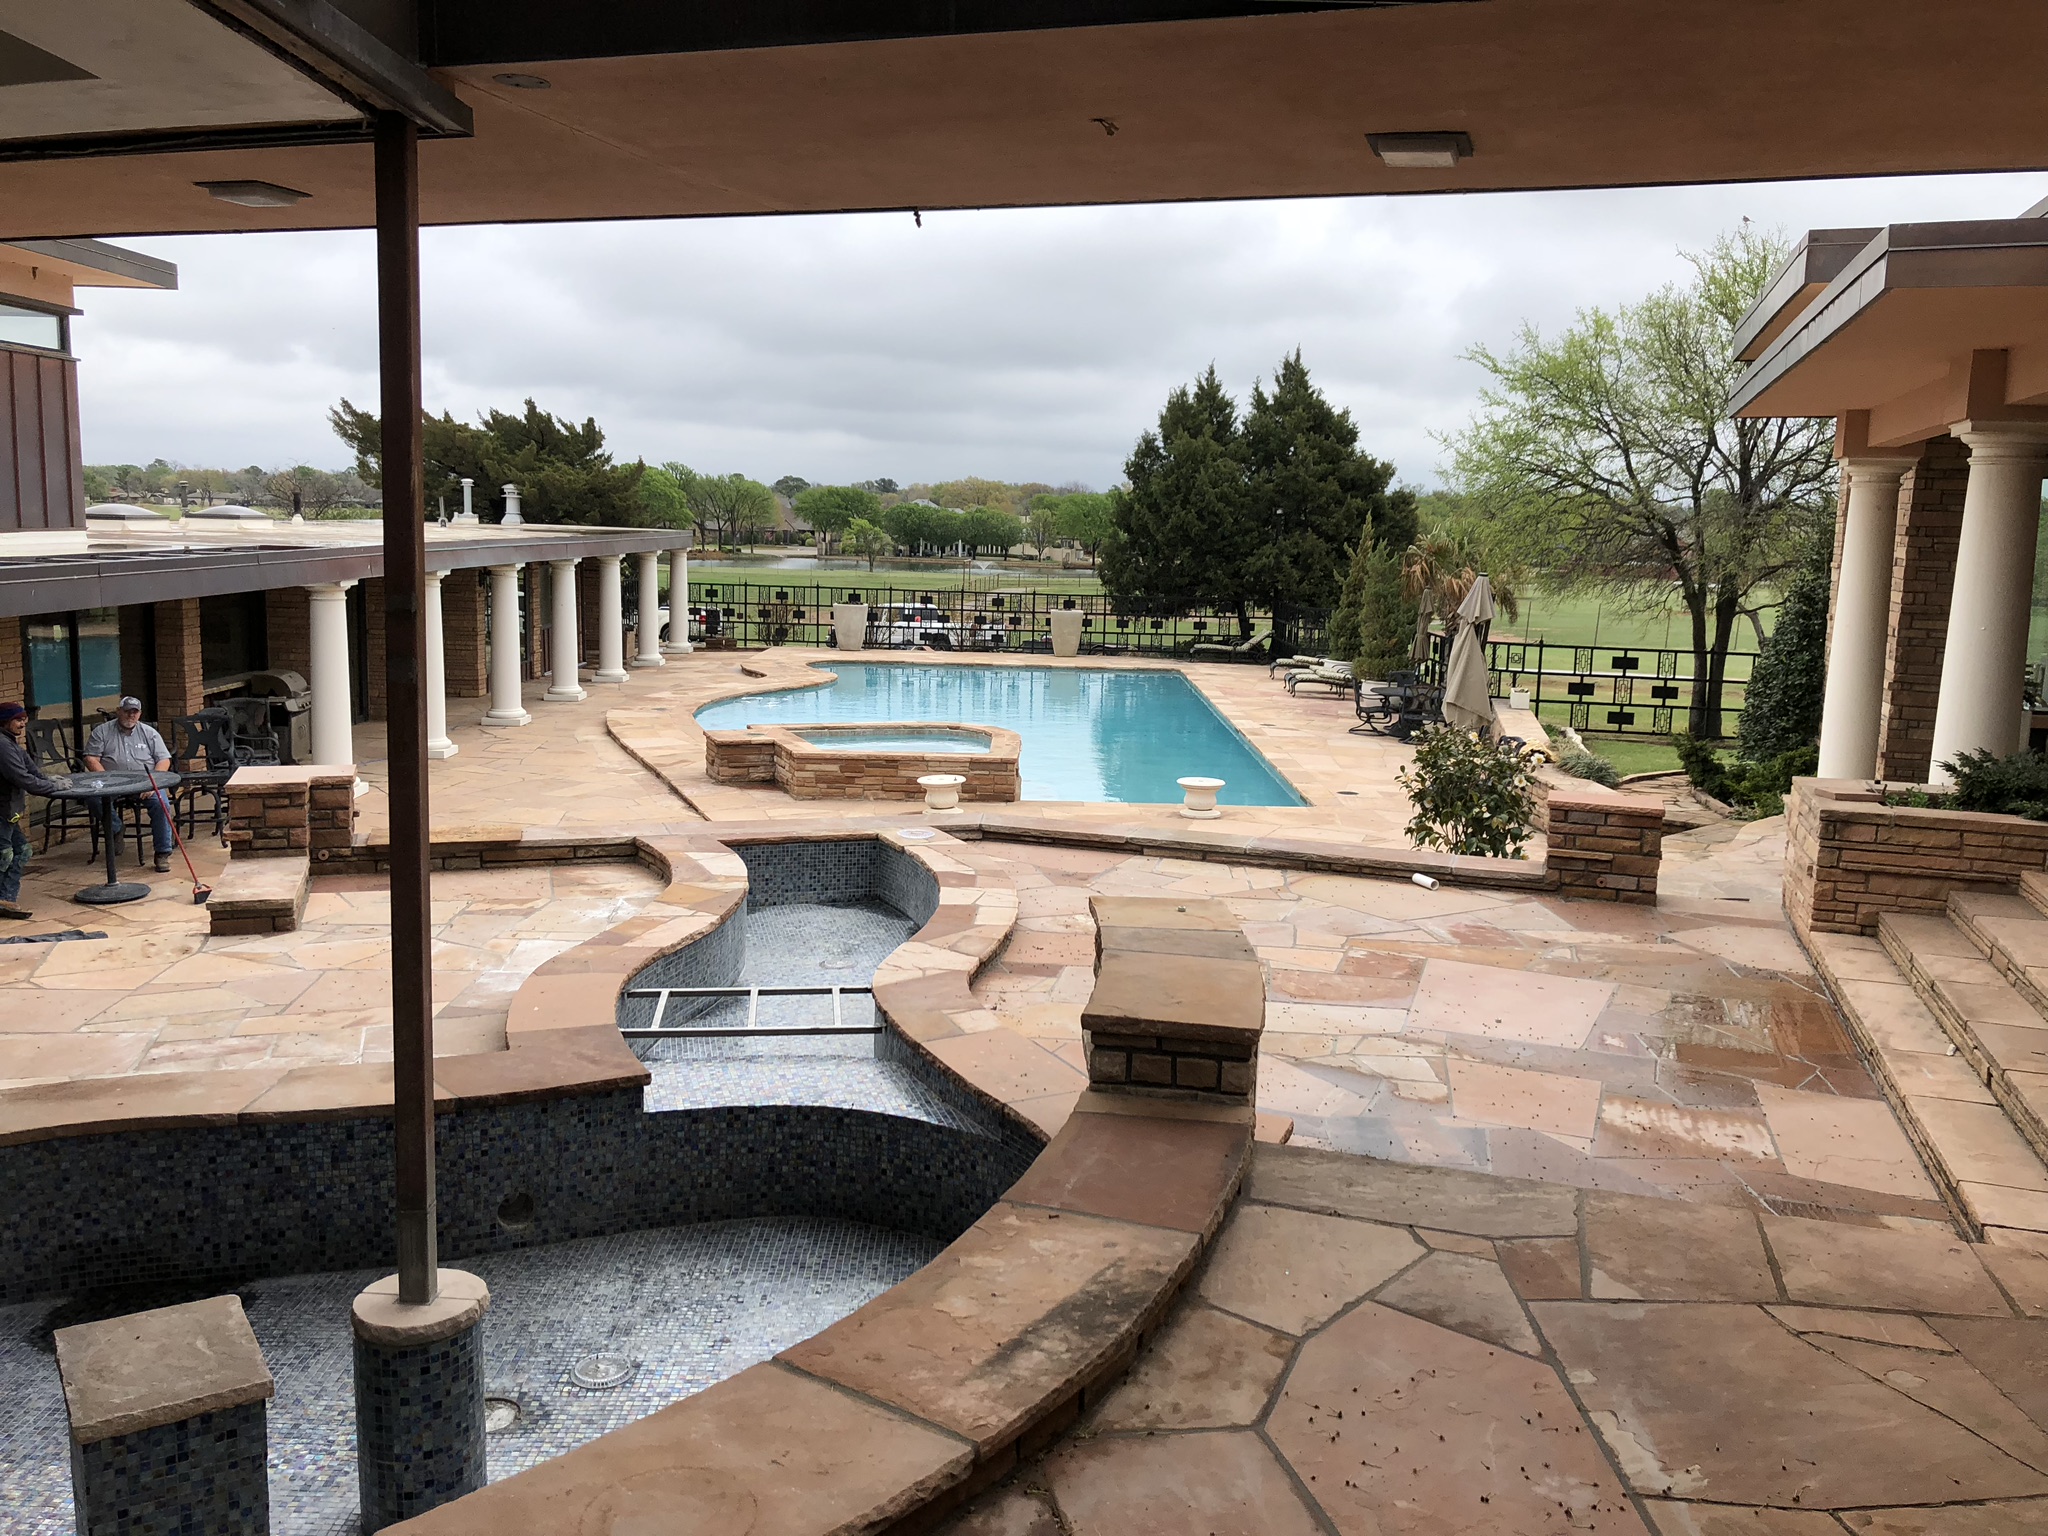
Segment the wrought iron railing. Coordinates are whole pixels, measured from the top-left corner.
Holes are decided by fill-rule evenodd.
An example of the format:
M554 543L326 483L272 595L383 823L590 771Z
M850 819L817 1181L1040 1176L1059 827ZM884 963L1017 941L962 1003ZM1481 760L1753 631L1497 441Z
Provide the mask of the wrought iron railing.
M1067 606L1081 611L1083 654L1185 655L1197 644L1239 645L1243 638L1237 613L1201 607L1168 617L1122 612L1105 593L1071 594L995 586L918 591L863 584L855 577L830 586L732 581L711 577L689 583L693 616L716 612L718 632L738 645L827 645L832 632L831 606L840 602L868 602L876 644L932 644L954 649L1015 652L1050 652L1051 613ZM1315 651L1324 643L1324 618L1296 619L1292 644L1301 651ZM1270 635L1273 627L1267 615L1250 613L1251 633ZM1263 659L1264 645L1247 652L1246 659ZM909 622L896 622L895 610L908 609Z
M1488 663L1496 697L1506 697L1512 688L1526 688L1538 717L1568 724L1578 730L1611 735L1667 735L1686 726L1695 690L1694 653L1688 649L1587 645L1537 641L1493 640L1488 642ZM1726 655L1721 702L1722 734L1733 735L1739 720L1756 652L1732 651Z

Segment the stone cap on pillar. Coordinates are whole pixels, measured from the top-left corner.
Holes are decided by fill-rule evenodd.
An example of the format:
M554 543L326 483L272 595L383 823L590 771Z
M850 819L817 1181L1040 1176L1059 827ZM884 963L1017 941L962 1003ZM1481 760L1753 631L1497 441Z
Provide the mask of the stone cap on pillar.
M54 1342L74 1443L88 1445L271 1398L276 1390L238 1296L227 1295L55 1330Z
M489 1308L490 1296L486 1282L470 1272L444 1268L438 1270L439 1296L431 1303L413 1304L399 1302L399 1276L391 1275L372 1283L353 1300L351 1320L354 1335L359 1340L390 1351L419 1348L451 1338L474 1326Z
M1089 905L1096 924L1096 983L1083 1014L1084 1028L1121 1033L1149 1033L1168 1028L1183 1038L1226 1039L1255 1046L1264 1023L1264 987L1257 956L1227 905L1219 900L1093 896Z

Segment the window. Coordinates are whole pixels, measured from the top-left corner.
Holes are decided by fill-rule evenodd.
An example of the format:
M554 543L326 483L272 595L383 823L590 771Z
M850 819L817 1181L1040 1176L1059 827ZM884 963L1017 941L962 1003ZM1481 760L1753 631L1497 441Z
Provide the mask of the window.
M59 351L66 351L66 325L64 316L0 303L0 343Z

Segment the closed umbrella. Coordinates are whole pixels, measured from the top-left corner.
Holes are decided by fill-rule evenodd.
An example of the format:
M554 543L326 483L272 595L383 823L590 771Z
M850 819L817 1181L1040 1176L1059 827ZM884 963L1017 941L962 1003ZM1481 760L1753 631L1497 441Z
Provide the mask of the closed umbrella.
M1457 612L1459 621L1446 672L1443 712L1447 722L1491 739L1495 734L1495 720L1485 648L1485 632L1496 610L1489 583L1483 574L1477 577Z
M1420 598L1415 633L1411 650L1411 661L1419 665L1429 662L1431 654L1431 602L1429 594L1426 590Z

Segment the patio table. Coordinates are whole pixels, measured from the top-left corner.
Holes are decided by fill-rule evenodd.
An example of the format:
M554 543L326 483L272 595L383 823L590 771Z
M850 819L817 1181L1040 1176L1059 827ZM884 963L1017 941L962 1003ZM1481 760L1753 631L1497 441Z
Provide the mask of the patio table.
M59 787L48 792L48 798L97 803L103 819L103 839L106 852L106 883L87 887L73 894L72 900L83 904L111 905L144 899L152 889L147 883L119 881L117 865L119 846L116 801L153 792L149 776L137 771L110 770L69 774L56 780ZM179 774L167 771L155 775L155 789L167 791L179 782Z

